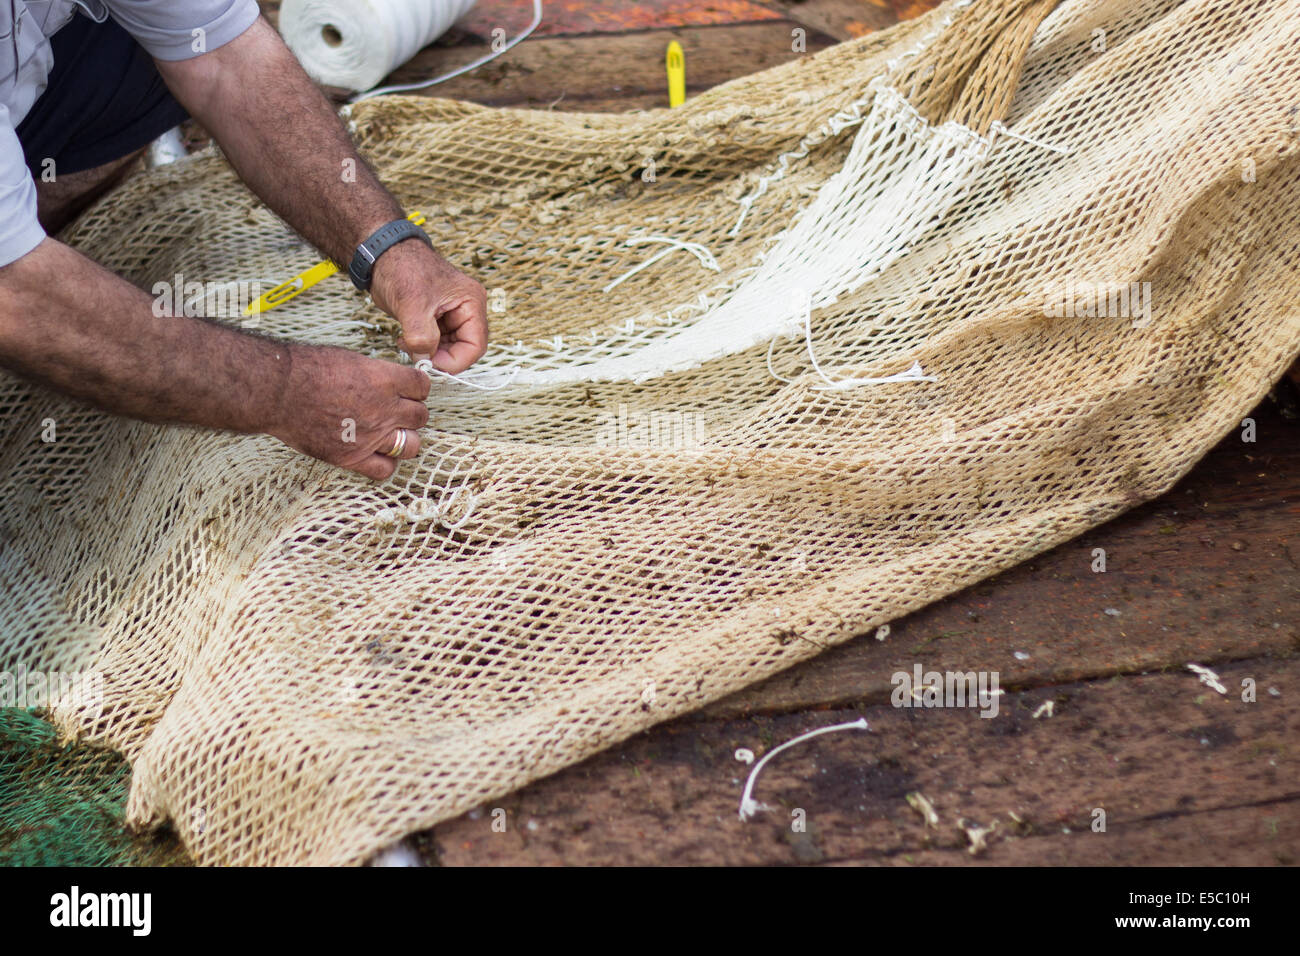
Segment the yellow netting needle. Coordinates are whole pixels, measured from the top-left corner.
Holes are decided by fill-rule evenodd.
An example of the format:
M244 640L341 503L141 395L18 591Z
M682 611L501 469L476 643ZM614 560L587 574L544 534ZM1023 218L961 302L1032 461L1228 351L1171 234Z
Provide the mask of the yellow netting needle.
M682 48L678 42L674 40L667 46L666 63L668 79L669 101L670 107L680 106L685 100L685 78L684 55Z
M302 292L339 271L339 267L331 261L326 261L317 264L275 287L250 304L244 311L244 317L263 313L295 297ZM413 212L407 218L418 225L422 225L426 218L419 212Z

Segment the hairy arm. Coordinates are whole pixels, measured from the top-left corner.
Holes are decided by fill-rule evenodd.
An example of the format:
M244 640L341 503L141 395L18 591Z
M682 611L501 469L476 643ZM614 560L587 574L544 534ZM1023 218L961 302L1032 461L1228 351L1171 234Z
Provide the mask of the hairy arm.
M182 422L246 432L269 431L283 399L293 359L284 343L247 335L215 323L156 315L151 297L61 243L47 238L32 252L0 270L5 295L0 300L0 362L16 373L116 413L157 422Z
M192 424L249 433L265 432L304 452L378 480L390 476L397 464L379 451L391 446L397 428L419 429L427 420L428 379L417 370L363 357L347 351L278 342L201 319L160 314L149 296L62 243L47 238L29 253L0 270L0 364L8 370L109 411L149 421ZM343 419L354 420L353 436L344 432Z
M185 61L157 61L160 72L177 99L210 131L248 187L329 258L346 268L356 246L378 227L406 214L354 147L336 113L268 23L260 19L243 35L215 50ZM404 349L416 356L432 356L435 366L452 373L466 369L483 354L487 340L486 299L482 285L462 274L424 242L405 241L381 256L373 272L372 295L376 303L402 324Z

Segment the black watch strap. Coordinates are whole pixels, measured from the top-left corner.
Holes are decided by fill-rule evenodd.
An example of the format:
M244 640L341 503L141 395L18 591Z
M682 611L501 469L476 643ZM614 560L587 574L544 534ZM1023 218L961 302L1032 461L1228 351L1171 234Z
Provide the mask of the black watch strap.
M396 244L410 238L420 238L432 247L432 241L422 228L408 219L398 219L386 224L375 231L357 247L347 271L354 285L361 291L368 291L371 286L373 267L379 256Z

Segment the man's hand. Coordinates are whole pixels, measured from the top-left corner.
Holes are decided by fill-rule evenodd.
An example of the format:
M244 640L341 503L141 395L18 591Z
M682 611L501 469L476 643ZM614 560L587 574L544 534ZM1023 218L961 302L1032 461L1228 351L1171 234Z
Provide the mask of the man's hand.
M418 429L428 422L428 411L424 401L430 389L430 379L417 369L368 358L343 349L290 345L288 379L278 413L266 431L298 451L377 480L387 479L395 470L399 461L384 454L394 448L399 430L407 430L401 459L415 458L419 449Z
M435 367L452 375L467 369L483 355L487 346L486 294L482 285L457 270L439 254L420 240L407 240L390 248L375 263L370 294L377 305L400 322L403 331L397 345L417 360L430 357Z

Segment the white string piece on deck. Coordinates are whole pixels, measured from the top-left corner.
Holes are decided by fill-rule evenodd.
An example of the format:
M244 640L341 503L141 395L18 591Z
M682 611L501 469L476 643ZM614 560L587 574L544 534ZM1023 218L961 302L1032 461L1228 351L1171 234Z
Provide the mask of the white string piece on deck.
M636 236L626 240L626 245L633 246L649 243L664 243L665 248L626 272L605 286L602 291L608 293L628 279L662 259L669 254L678 250L686 251L695 256L702 266L715 272L720 272L721 268L716 259L707 247L699 243L686 241L664 236Z
M798 736L778 746L767 753L753 766L746 783L740 803L739 814L741 821L747 821L759 812L773 808L755 801L751 795L758 775L769 760L777 754L801 742L823 734L852 729L870 730L866 718L860 718L859 720L820 728Z

